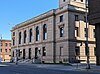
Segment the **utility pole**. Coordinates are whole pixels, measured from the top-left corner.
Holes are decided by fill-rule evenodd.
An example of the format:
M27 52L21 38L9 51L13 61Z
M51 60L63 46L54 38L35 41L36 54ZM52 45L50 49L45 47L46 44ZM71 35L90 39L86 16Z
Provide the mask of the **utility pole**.
M88 41L88 0L85 0L86 14L85 12L86 16L86 37L85 48L87 52L86 51L87 57L87 67L85 68L90 69L90 64L89 57L90 59L89 54Z

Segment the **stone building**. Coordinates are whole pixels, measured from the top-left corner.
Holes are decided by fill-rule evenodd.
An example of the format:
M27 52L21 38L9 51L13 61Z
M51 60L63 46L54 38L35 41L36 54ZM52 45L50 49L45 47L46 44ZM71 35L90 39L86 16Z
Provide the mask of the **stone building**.
M0 62L10 62L11 56L11 40L0 40Z
M91 25L95 25L96 31L95 29L96 37L96 55L97 61L97 65L100 65L100 48L99 50L100 46L100 36L99 38L100 34L100 0L89 0L88 4L89 2L89 22Z
M12 56L13 60L16 56L20 59L29 60L33 59L37 60L37 59L44 63L56 63L74 62L78 59L79 61L80 59L82 63L86 63L87 56L87 52L85 49L86 34L85 17L85 0L59 0L59 8L51 10L45 13L33 18L21 23L14 26L11 31L12 33ZM89 34L88 35L89 43L88 47L89 49L90 61L91 63L95 63L95 32L94 34L95 27L92 25L88 25L88 30ZM17 54L16 55L16 51L17 49L19 53Z

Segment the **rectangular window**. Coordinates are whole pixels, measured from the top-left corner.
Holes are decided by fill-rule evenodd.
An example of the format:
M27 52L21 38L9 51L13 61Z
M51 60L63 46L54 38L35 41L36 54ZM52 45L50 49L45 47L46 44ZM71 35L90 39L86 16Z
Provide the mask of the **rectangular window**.
M32 29L30 29L29 32L29 42L32 42Z
M64 35L64 28L62 26L60 29L60 37L63 37Z
M9 49L9 52L11 52L11 49Z
M42 52L42 56L46 56L46 51L45 47L43 47Z
M7 49L5 49L5 52L7 52Z
M63 22L63 15L61 15L60 18L60 22Z
M9 43L10 48L11 47L11 43Z
M79 32L78 34L79 31L78 27L75 27L75 37L78 37L79 36Z
M75 51L77 57L78 56L80 55L80 48L79 47L75 47Z
M75 15L75 21L79 21L79 16L77 15Z
M27 34L25 29L24 34L24 43L26 43Z
M62 50L63 52L63 47L60 47L60 51L59 56L62 56L63 54Z
M21 32L19 32L19 44L21 44Z
M5 42L5 46L8 46L7 42L6 44Z
M3 46L2 42L0 46Z
M0 49L0 52L2 52L2 49Z
M13 36L15 36L15 32L13 32Z

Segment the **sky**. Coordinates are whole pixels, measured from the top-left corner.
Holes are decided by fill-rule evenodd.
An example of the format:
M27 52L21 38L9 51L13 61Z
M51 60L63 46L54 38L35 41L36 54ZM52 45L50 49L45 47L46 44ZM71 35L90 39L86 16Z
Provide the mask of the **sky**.
M0 0L0 36L2 36L2 39L11 39L11 31L10 31L12 28L13 27L17 24L18 24L34 17L39 15L52 9L58 8L59 4L59 0Z

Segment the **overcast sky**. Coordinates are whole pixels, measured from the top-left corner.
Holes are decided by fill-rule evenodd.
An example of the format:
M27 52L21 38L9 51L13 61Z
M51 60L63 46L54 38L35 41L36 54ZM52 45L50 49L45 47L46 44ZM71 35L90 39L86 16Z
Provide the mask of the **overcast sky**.
M0 0L0 37L2 34L2 38L5 39L11 39L11 31L10 33L11 28L17 24L18 24L25 21L26 20L27 20L36 16L52 9L58 8L59 2L59 0Z

